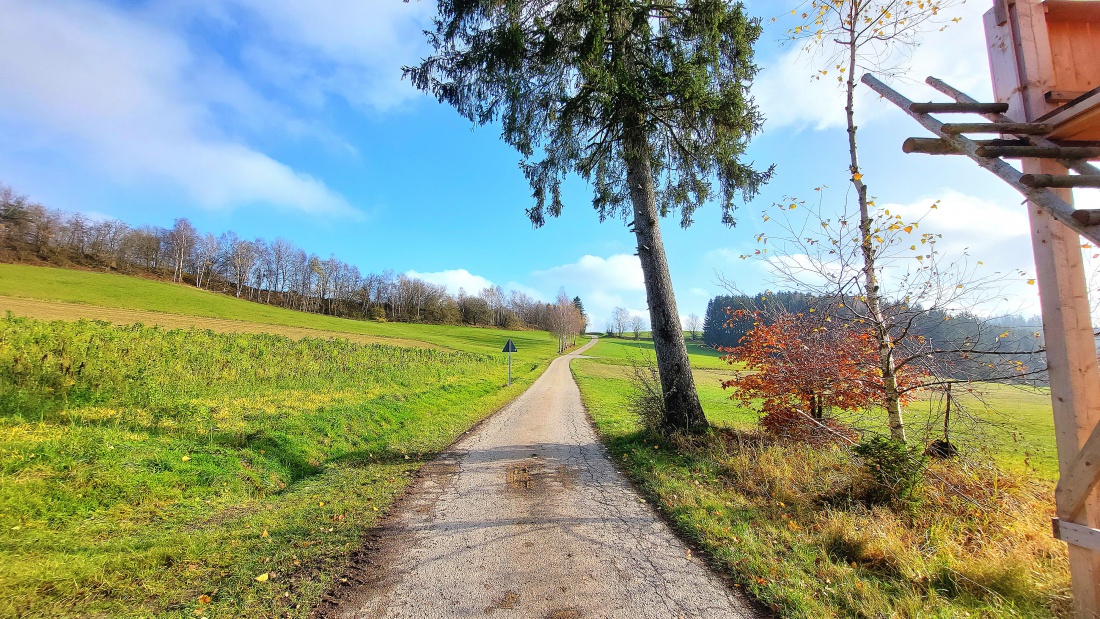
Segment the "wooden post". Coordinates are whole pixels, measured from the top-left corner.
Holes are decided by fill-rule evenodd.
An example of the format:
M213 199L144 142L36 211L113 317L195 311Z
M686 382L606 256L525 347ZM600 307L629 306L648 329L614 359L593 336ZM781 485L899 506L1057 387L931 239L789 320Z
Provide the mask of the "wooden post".
M1100 530L1100 493L1096 484L1100 466L1100 378L1079 235L1033 202L1029 202L1029 216L1042 312L1060 475L1055 499L1059 520ZM1096 87L1096 54L1091 51L1092 35L1079 38L1074 48L1058 29L1077 28L1078 18L1047 21L1052 4L1036 0L994 0L994 7L984 17L990 64L997 101L1009 104L1008 119L1025 123L1043 118L1057 106L1046 93L1082 84L1089 89ZM1069 542L1068 549L1075 613L1079 619L1100 619L1100 551ZM1022 159L1024 174L1067 175L1065 167L1051 160ZM1073 198L1070 189L1049 189L1071 205ZM1080 1L1070 8L1076 10L1097 3ZM1056 25L1055 49L1049 23Z
M1100 418L1100 379L1079 235L1058 222L1036 205L1029 202L1029 214L1042 313L1060 473L1059 492L1060 496L1068 473L1078 466L1078 457L1089 438L1097 431ZM1068 551L1076 616L1083 619L1100 619L1100 552L1069 543ZM1061 495L1056 502L1060 520L1100 529L1100 494L1094 484L1100 461L1091 469L1092 482L1085 482L1087 494L1082 507L1074 514L1069 500ZM1066 169L1051 160L1024 159L1024 173L1066 174ZM1066 202L1073 203L1071 190L1056 190Z

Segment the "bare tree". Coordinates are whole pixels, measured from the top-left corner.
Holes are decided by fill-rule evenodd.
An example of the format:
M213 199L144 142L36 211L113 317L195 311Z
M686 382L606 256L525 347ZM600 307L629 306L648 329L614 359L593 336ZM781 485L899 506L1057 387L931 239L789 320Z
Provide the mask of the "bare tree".
M702 325L702 321L699 315L693 312L687 316L686 325L690 333L690 337L692 341L696 340L699 331Z
M632 315L630 321L631 329L634 335L634 340L639 340L641 333L646 327L646 322L642 316L638 315Z
M630 312L622 307L616 307L613 309L612 320L617 336L621 338L623 335L628 325L630 318Z

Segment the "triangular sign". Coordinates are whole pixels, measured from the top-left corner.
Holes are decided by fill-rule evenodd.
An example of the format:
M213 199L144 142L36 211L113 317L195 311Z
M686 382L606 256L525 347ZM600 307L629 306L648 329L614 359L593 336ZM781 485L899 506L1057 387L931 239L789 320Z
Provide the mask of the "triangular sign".
M509 338L502 352L510 353L517 352L517 350L514 344Z

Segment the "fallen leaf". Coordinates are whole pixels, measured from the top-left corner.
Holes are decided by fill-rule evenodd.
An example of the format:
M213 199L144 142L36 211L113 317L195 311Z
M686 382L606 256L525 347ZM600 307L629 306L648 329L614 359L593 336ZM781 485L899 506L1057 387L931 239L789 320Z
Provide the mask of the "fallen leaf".
M185 455L180 459L185 462L190 460L192 458L188 455Z
M265 572L255 577L255 581L260 582L267 582L269 578L269 573Z
M212 599L209 595L203 594L198 599L198 603L201 604L209 604L212 600Z

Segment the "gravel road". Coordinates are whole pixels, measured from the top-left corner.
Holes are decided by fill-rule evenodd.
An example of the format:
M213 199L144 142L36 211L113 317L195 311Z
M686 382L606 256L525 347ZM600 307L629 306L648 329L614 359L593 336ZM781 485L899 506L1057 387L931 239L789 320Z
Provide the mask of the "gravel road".
M521 396L423 469L420 479L349 571L351 584L338 594L339 602L323 615L347 618L402 617L528 617L561 619L599 617L758 617L741 595L731 590L690 553L612 465L588 421L567 364L586 348L553 361L547 371Z

